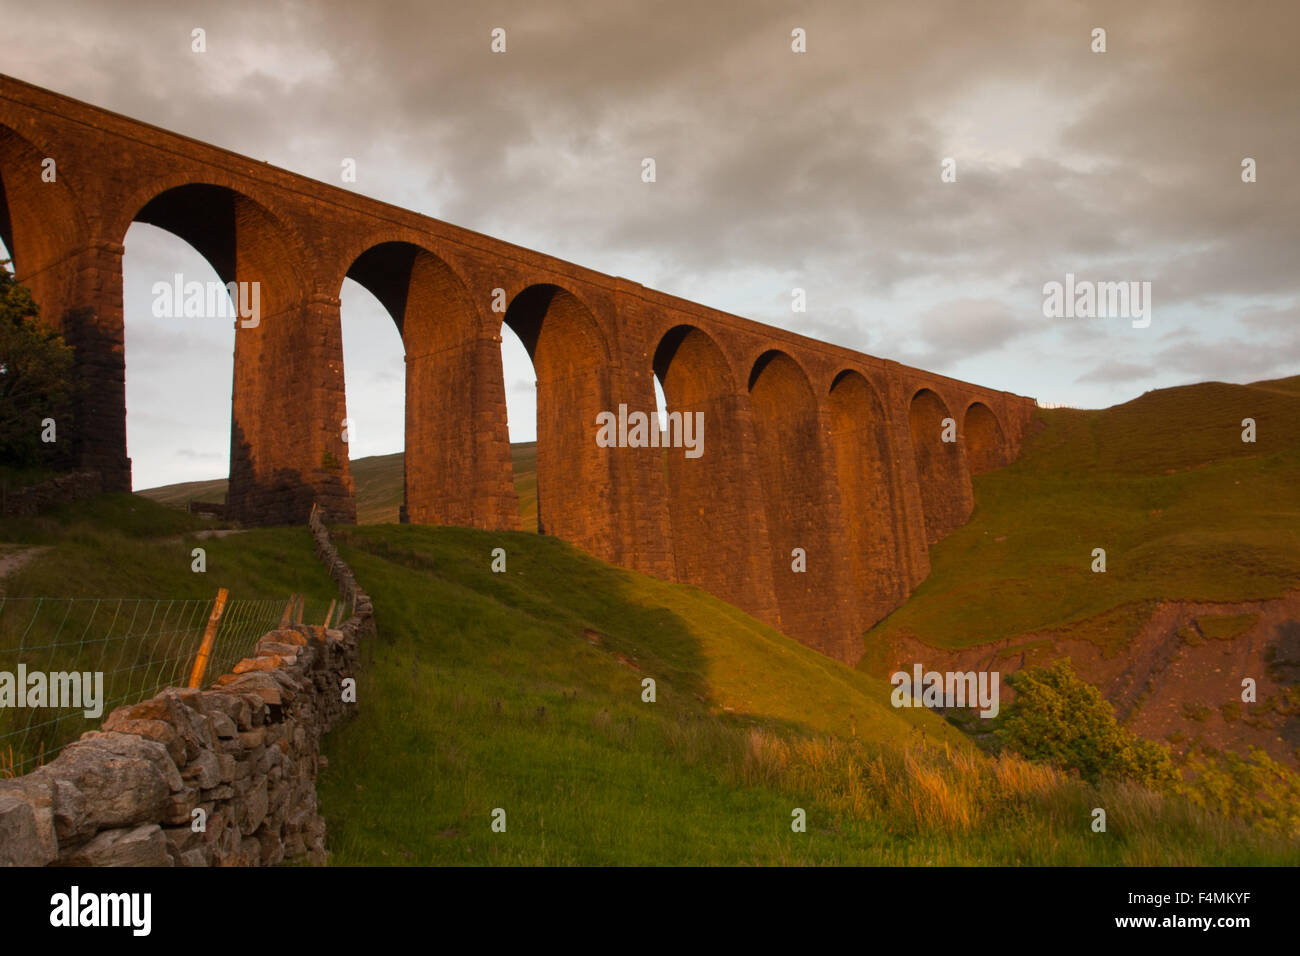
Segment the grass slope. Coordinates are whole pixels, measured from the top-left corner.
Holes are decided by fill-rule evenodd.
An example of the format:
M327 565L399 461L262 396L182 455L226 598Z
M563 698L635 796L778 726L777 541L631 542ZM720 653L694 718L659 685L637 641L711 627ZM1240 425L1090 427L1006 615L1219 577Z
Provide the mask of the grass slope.
M351 472L354 482L358 522L363 524L376 523L398 523L399 511L404 499L404 455L399 452L394 454L357 459L351 462Z
M521 530L536 532L538 527L537 504L537 447L535 442L511 444L511 455L516 493L518 495Z
M1150 392L1126 404L1099 411L1041 410L1042 427L1012 466L974 479L977 505L971 521L931 549L932 572L906 604L867 633L863 668L874 669L894 638L917 638L932 646L956 648L1056 629L1118 651L1133 637L1152 603L1164 599L1235 601L1276 597L1300 584L1300 377L1247 385L1209 383ZM1242 442L1242 420L1249 417L1258 425L1256 443ZM1106 551L1106 574L1091 572L1093 548Z
M185 510L191 501L215 502L224 502L229 482L226 478L185 482L136 491L137 494L164 505Z
M258 528L225 537L206 536L213 523L135 495L112 494L58 508L35 518L6 518L3 537L9 545L50 547L0 583L4 597L121 597L211 599L220 587L228 588L232 600L284 598L295 592L306 596L305 615L321 620L336 592L315 559L310 538L301 528ZM192 572L192 548L201 547L206 551L206 572Z
M138 496L114 494L54 510L37 518L4 520L0 559L14 551L28 558L0 576L0 671L15 672L20 661L33 669L102 671L107 701L134 702L162 685L185 681L201 640L209 603L223 586L231 597L207 675L213 679L250 652L259 635L257 622L275 618L291 592L305 595L304 621L320 623L336 591L314 555L310 537L300 528L259 529L224 537L207 536L210 523ZM99 724L73 711L4 710L0 710L0 735L12 735L0 742L0 775L25 759L37 759ZM206 552L206 572L194 573L192 551L199 546ZM18 600L22 598L105 598L106 603ZM139 605L114 599L145 598ZM31 721L34 732L19 733Z
M1120 788L1096 792L1047 768L985 757L928 711L892 710L885 683L821 657L700 591L613 568L551 538L531 534L390 525L335 529L341 548L377 601L380 636L367 647L356 718L327 737L328 766L318 783L335 862L344 864L1013 863L1297 863L1300 847L1203 813L1183 801ZM208 597L219 583L241 598L307 593L307 619L320 620L332 589L303 528L262 529L219 539L196 537L209 523L135 496L111 495L33 519L6 523L6 537L20 545L51 547L3 582L10 595L119 595ZM1108 807L1109 836L1090 833L1090 809ZM208 574L190 571L190 550L208 548ZM490 572L491 548L507 550L507 573ZM500 807L507 813L506 833L491 832L491 812ZM807 833L790 830L795 808L807 813ZM646 676L656 679L657 701L641 700Z
M1122 789L1097 793L1044 767L983 756L932 713L890 708L887 684L822 657L695 588L669 584L604 564L552 538L451 528L371 526L334 531L342 552L375 599L379 632L359 680L359 715L330 734L319 790L335 864L878 864L1299 862L1296 841L1273 842L1174 800ZM1089 829L1091 807L1108 806L1111 836L1100 840ZM507 550L507 572L490 572L491 549ZM807 833L791 832L794 808L807 811ZM656 679L657 701L642 701L643 678ZM490 829L497 808L506 812L506 832Z
M390 455L374 456L352 460L350 464L355 486L358 524L397 523L404 492L404 454L399 452ZM537 525L536 442L514 444L510 447L516 490L519 496L520 528L535 532ZM173 484L142 490L137 493L157 502L182 509L191 501L224 501L227 490L226 478Z
M982 754L935 714L890 708L886 683L823 658L700 591L609 566L554 539L533 534L380 524L334 530L341 551L375 599L380 637L367 648L356 717L330 734L319 792L335 864L1001 864L1148 865L1300 863L1300 843L1125 784L1094 788L1046 767ZM1156 596L1272 595L1300 579L1295 553L1300 389L1286 382L1167 390L1102 412L1051 412L1019 463L978 480L975 520L934 548L934 571L917 596L882 624L956 646L1065 622L1087 627ZM66 593L68 580L102 591L184 589L196 519L115 495L83 511L21 525L11 539L58 546L9 580L28 593ZM270 529L209 542L227 581L329 593L303 529ZM383 456L372 483L358 470L358 487L378 502L400 472L397 456ZM1108 548L1108 574L1085 577L1095 545ZM1259 443L1240 447L1240 419L1250 415L1259 423ZM535 479L535 450L515 449L516 470ZM1108 833L1091 832L1091 809L1107 807ZM506 548L508 571L491 573L491 550ZM807 833L790 829L796 807L807 813ZM642 701L644 678L656 680L657 701ZM507 831L492 832L493 811L505 811ZM1097 626L1098 640L1116 640L1113 631Z

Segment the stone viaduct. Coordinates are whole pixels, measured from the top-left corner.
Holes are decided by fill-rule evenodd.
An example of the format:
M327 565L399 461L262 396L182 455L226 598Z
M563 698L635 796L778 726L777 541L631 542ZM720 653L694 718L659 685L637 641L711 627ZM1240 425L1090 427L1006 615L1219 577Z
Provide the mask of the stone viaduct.
M365 286L390 311L406 350L405 511L408 521L501 529L518 528L501 364L501 321L514 328L532 356L537 382L538 506L541 529L613 563L667 579L695 584L833 657L855 661L862 631L899 605L929 571L929 546L968 519L973 506L971 477L1014 459L1032 414L1033 402L746 320L279 169L0 75L0 236L43 312L76 350L83 392L68 439L75 464L98 471L108 489L131 490L131 467L126 450L122 260L126 230L136 220L171 231L203 254L223 281L260 282L261 320L235 332L229 515L247 524L303 523L315 502L337 521L356 520L343 423L345 409L339 291L346 276ZM597 412L654 409L657 374L670 411L705 413L704 455L687 459L680 449L602 448L595 442ZM958 441L940 440L946 417L956 422ZM806 552L806 572L792 570L795 548Z

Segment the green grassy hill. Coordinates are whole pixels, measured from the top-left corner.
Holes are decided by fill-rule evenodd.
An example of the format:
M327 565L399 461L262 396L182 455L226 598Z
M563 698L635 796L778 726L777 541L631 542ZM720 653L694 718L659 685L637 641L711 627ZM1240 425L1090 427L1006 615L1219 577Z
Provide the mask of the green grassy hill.
M208 676L215 677L249 653L267 623L274 625L291 593L304 594L304 621L320 623L337 594L314 556L311 539L301 528L269 528L216 536L212 523L134 495L113 494L61 508L36 518L5 518L0 536L0 671L15 673L18 663L45 670L87 670L103 672L105 696L111 707L150 696L159 687L186 681L202 638L210 603L223 586L230 593ZM74 711L40 711L0 708L0 777L24 761L46 755L99 725ZM193 571L193 549L204 549L206 571Z
M1116 785L1096 789L1044 766L986 756L943 720L925 710L893 710L885 682L820 656L695 588L666 583L604 564L551 537L451 528L376 525L335 529L335 540L376 601L379 637L365 649L357 716L329 736L319 791L336 864L684 864L882 863L899 865L1025 863L1155 864L1300 862L1300 844L1201 811L1182 798ZM209 524L136 496L114 495L6 526L6 536L21 545L49 548L3 581L9 594L205 596L219 583L240 598L307 592L307 620L320 620L332 588L303 528L264 529L217 538L201 537ZM1106 805L1111 824L1104 840L1090 831L1091 807ZM200 543L209 550L207 575L190 571L190 549ZM507 549L506 573L489 570L495 547ZM492 812L506 811L506 833L491 831ZM792 831L795 810L806 813L807 832ZM656 681L654 702L643 700L645 678Z
M960 648L1023 635L1039 641L1045 631L1059 630L1116 650L1128 645L1156 601L1173 600L1228 602L1277 597L1300 585L1300 377L1242 386L1214 383L1152 391L1129 403L1098 411L1040 410L1041 430L1028 441L1019 459L1007 468L974 478L976 505L972 520L931 549L932 573L904 605L867 633L865 668L877 667L895 638L914 638L937 648ZM1242 442L1242 420L1249 417L1257 423L1256 443ZM1105 549L1106 573L1092 572L1093 548Z
M350 464L355 486L358 523L363 524L397 523L403 498L404 474L404 454L398 453L355 459ZM511 453L522 530L535 531L537 526L536 499L536 442L512 444ZM228 488L226 479L180 483L141 490L137 493L157 502L184 509L190 501L223 502Z
M549 537L447 528L374 526L335 529L339 549L375 598L380 633L359 683L359 715L330 736L320 793L335 862L347 864L717 864L834 863L883 864L1300 862L1300 842L1267 840L1174 798L1123 787L1096 790L1042 766L986 756L930 712L892 709L885 682L826 659L695 588L673 585L607 565ZM1100 841L1089 829L1090 807L1108 806L1112 836ZM491 573L491 549L506 548L507 572ZM807 813L807 833L790 830L795 808ZM490 829L494 810L506 811L506 833ZM645 678L656 680L656 702L642 700Z
M34 559L0 581L0 597L125 597L212 598L219 587L227 587L233 599L277 598L294 592L306 595L306 611L322 619L335 592L327 577L319 573L309 535L300 528L262 528L215 536L215 523L131 494L107 494L91 500L57 508L36 518L5 518L3 541L12 550L41 549ZM192 551L196 546L205 549L205 572L192 571Z
M164 505L184 510L191 501L212 502L224 502L229 481L225 478L185 482L136 491L136 493Z
M399 452L393 454L359 459L351 462L352 475L354 480L358 523L398 523L399 511L404 495L404 455Z
M1282 836L1200 808L1185 797L1120 783L1089 784L1044 765L988 755L934 713L889 706L889 686L869 665L854 671L817 654L695 588L670 584L605 564L555 539L528 533L373 524L333 529L335 542L375 600L379 637L365 650L357 716L330 734L319 792L335 864L1007 864L1148 865L1300 863L1300 833ZM866 636L869 650L896 638L954 650L1054 627L1069 628L1122 652L1128 612L1160 597L1277 596L1300 581L1296 550L1300 518L1300 379L1249 386L1209 385L1151 393L1127 405L1099 412L1051 411L1017 464L977 479L974 520L933 549L934 571L911 601ZM303 529L265 529L212 540L207 576L190 573L188 552L207 523L134 497L110 496L15 526L12 542L50 547L2 582L12 593L205 593L219 583L260 594L308 591L310 616L320 617L330 588ZM399 455L353 463L366 515L395 507ZM535 490L535 449L516 449L516 471ZM1259 442L1240 447L1240 420L1250 415L1258 422ZM1091 548L1107 548L1108 573L1090 574ZM1091 832L1091 809L1107 808L1107 834ZM507 571L491 572L492 548L507 550ZM798 810L806 813L806 833L790 828ZM497 809L505 811L506 832L491 829ZM646 678L655 680L656 700L643 700ZM1283 801L1295 784L1281 777Z
M538 527L537 504L537 473L536 469L537 453L536 442L512 444L511 453L515 486L519 502L520 522L521 530L536 532Z

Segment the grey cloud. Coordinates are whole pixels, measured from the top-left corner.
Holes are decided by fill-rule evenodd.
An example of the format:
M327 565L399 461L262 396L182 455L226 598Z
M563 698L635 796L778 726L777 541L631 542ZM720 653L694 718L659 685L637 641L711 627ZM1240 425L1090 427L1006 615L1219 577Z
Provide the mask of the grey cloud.
M1032 391L1038 370L1024 356L1044 355L1059 382L1081 381L1099 403L1132 396L1124 367L1217 378L1286 372L1297 353L1284 308L1255 301L1296 299L1300 238L1300 125L1293 122L1300 86L1292 42L1300 14L1294 6L1112 0L1056 5L1024 0L855 3L843 0L797 9L775 2L634 5L475 3L231 0L216 8L143 0L124 6L53 0L7 13L6 26L25 41L7 52L5 71L70 95L334 183L344 156L358 159L359 191L732 312L757 298L732 275L799 275L816 291L807 314L748 314L808 334L1015 390ZM1047 323L1041 319L1041 285L1068 272L1095 279L1152 280L1157 315L1141 340L1117 325ZM131 370L155 370L164 357L194 354L184 340L148 325L149 343L127 331ZM1088 52L1089 30L1107 26L1109 53ZM950 154L958 161L958 182L939 182L939 161ZM491 55L488 33L506 27L510 52ZM808 29L808 54L789 52L793 25ZM208 30L208 54L188 51L193 26ZM1258 159L1259 182L1240 182L1241 157ZM1221 301L1223 321L1194 323L1180 309L1209 315ZM639 181L644 156L658 160L658 182Z
M1163 350L1156 357L1157 367L1171 369L1191 375L1193 380L1216 379L1233 382L1243 382L1296 374L1300 367L1300 336L1292 336L1289 341L1264 343L1248 342L1237 339L1211 343L1193 343Z
M174 450L174 454L178 457L193 460L222 462L227 456L212 452L202 452L187 448L183 448Z
M1156 370L1148 365L1118 361L1108 361L1095 367L1077 378L1075 382L1082 383L1090 382L1111 383L1115 382L1136 383L1149 378L1156 374Z
M1279 333L1285 336L1300 336L1300 303L1294 303L1288 306L1272 308L1265 307L1250 309L1239 314L1238 321L1248 329L1268 333Z
M913 340L920 345L911 352L916 362L940 367L999 348L1014 339L1043 329L1042 321L1031 323L1009 314L1005 306L998 301L965 299L948 302L919 316Z

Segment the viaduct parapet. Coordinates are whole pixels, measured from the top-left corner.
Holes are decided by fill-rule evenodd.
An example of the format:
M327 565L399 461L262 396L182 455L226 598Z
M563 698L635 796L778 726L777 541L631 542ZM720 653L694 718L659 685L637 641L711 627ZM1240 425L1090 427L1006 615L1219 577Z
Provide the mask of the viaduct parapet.
M259 282L261 321L235 331L228 516L248 524L305 523L314 503L338 522L356 520L346 441L340 293L345 276L363 285L388 308L405 348L405 516L412 522L504 529L518 528L501 361L501 322L515 330L532 356L537 382L538 508L540 528L608 561L666 579L695 584L830 656L851 662L861 653L860 633L900 604L929 571L929 546L967 520L973 507L971 477L1015 458L1035 406L1031 399L962 382L727 314L335 187L0 75L0 235L44 314L75 349L84 392L73 423L71 464L99 472L107 490L131 490L126 438L122 256L127 228L137 220L171 231L204 255L223 282ZM704 413L704 454L690 459L679 450L601 446L596 442L598 413L655 410L654 375L659 376L670 412ZM943 421L954 420L957 441L942 441ZM54 182L42 175L48 158L56 162ZM795 549L803 549L806 571L796 571Z

